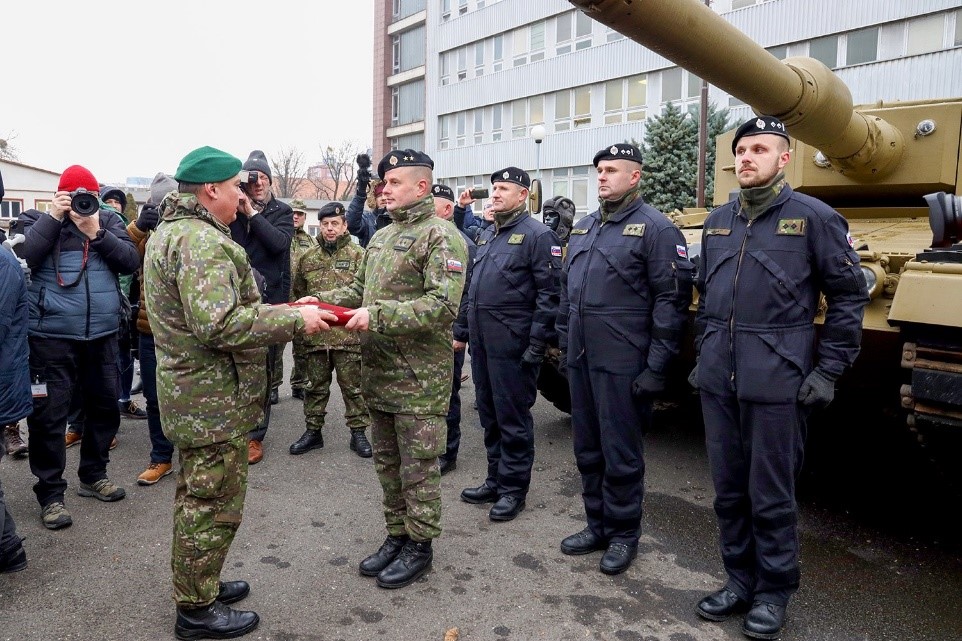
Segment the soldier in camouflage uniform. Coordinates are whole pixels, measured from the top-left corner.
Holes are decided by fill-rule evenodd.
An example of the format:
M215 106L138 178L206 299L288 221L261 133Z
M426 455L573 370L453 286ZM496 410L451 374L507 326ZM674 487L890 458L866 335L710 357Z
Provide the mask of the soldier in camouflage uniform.
M372 449L364 431L370 424L370 416L361 391L361 351L359 334L337 327L328 332L301 340L306 354L305 371L308 382L304 406L307 431L290 447L290 453L296 455L324 446L322 433L333 374L335 370L345 405L345 421L351 432L350 448L363 458L372 457ZM352 241L348 229L343 204L331 201L318 212L322 244L303 255L294 270L293 294L296 299L314 292L330 290L351 283L364 255L364 249Z
M291 242L290 257L292 284L293 291L293 277L297 264L301 257L310 250L318 246L318 241L304 229L307 216L307 208L302 200L294 199L289 203L292 209L295 232ZM293 368L291 373L290 382L292 389L292 397L303 400L305 395L304 388L308 380L305 370L305 364L306 356L303 342L298 336L293 341Z
M436 217L431 190L433 161L423 153L408 149L391 151L378 165L378 176L385 180L383 195L393 223L374 233L352 285L316 295L327 302L356 308L346 329L362 331L363 394L371 411L375 466L384 494L384 512L388 536L378 551L360 562L361 575L376 576L380 588L400 588L413 582L429 568L433 557L431 541L440 534L440 475L437 459L446 446L446 415L451 391L452 325L457 315L465 278L467 249L454 225Z
M172 565L177 615L175 633L178 638L230 638L251 632L260 620L255 612L237 611L224 605L245 598L250 588L244 581L220 582L220 572L241 519L247 481L247 431L261 419L263 392L267 384L264 365L267 344L288 342L297 332L313 333L327 327L321 319L334 317L313 307L295 308L262 304L245 250L231 240L228 226L245 198L240 189L240 160L218 150L204 146L187 154L178 167L179 194L166 197L162 205L161 223L148 241L144 263L145 299L156 343L158 397L164 432L181 454L175 501Z

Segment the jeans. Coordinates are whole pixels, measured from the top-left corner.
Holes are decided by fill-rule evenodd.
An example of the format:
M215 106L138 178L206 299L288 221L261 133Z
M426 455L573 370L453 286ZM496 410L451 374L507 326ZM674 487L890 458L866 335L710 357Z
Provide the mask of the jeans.
M153 335L141 333L139 337L139 348L141 371L141 377L146 404L147 422L151 443L151 451L150 458L152 463L171 463L174 448L172 444L163 433L157 395L156 370L157 361Z

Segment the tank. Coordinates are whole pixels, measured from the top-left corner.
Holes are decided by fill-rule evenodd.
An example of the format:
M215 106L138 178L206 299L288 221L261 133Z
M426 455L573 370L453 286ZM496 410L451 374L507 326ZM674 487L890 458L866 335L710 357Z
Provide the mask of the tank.
M828 68L813 58L777 59L698 0L568 0L587 15L621 33L750 105L757 115L773 115L784 122L792 138L793 158L786 168L786 178L795 190L817 197L837 209L848 220L872 299L865 312L861 353L854 367L839 382L839 395L858 392L905 413L905 421L922 441L957 458L962 444L962 205L959 195L962 99L896 102L854 106L849 88ZM717 138L718 159L715 171L716 206L738 187L732 158L728 153L734 133L733 129ZM673 217L697 253L704 213L686 212Z

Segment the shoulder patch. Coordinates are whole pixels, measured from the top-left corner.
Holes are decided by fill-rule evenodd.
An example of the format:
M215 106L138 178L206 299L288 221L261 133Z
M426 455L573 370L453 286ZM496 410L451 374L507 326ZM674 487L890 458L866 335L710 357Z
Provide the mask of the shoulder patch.
M584 235L588 233L587 229L578 228L574 228L570 230L570 234L573 235Z
M447 271L459 273L463 273L463 266L462 262L456 259L452 258L448 258L446 261L446 267Z
M412 236L401 236L398 240L394 247L395 250L406 251L412 247L416 239Z
M480 247L481 246L487 244L488 240L483 238L479 238L476 242L476 245Z
M687 260L688 256L687 247L684 245L676 245L676 252L678 256Z
M805 219L779 219L776 229L776 235L805 236Z
M508 240L508 244L518 244L518 245L522 244L525 236L525 234L512 234Z
M644 236L646 224L644 223L640 223L636 224L626 224L621 235L625 236L633 236L642 237Z
M561 246L557 246L553 245L550 250L553 257L561 257L562 255L562 250Z
M707 236L718 235L723 236L727 236L731 234L731 228L709 228L705 231Z

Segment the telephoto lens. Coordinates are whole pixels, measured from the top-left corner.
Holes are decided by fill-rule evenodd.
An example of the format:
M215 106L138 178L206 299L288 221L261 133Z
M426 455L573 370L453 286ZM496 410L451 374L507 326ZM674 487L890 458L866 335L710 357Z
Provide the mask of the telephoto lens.
M71 192L71 209L79 215L84 216L91 216L98 212L100 208L99 195L82 188Z

